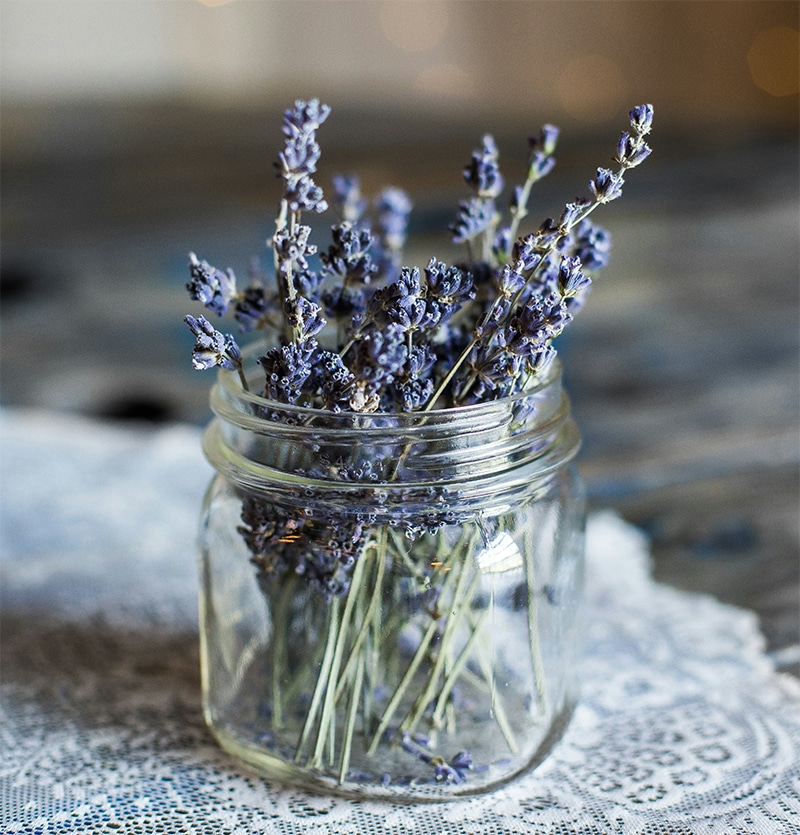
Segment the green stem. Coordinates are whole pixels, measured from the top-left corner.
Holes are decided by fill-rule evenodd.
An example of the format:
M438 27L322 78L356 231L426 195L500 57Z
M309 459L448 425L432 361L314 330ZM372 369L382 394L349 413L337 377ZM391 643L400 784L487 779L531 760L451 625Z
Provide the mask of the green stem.
M274 728L279 729L283 727L282 690L280 672L286 670L285 655L286 644L285 640L286 632L287 609L294 591L294 583L287 582L282 591L276 608L273 615L272 673L272 720Z
M360 650L372 621L373 614L381 598L386 559L385 538L386 532L385 527L380 530L381 539L376 545L376 567L374 583L370 600L355 639L352 645L348 659L336 688L334 698L336 703L340 699L344 690L346 680L351 676L353 668L358 662L361 654ZM363 553L359 561L364 560L367 553Z
M401 731L413 731L433 698L436 687L446 656L445 650L468 609L468 605L480 580L480 573L476 571L465 593L464 587L469 568L463 564L452 602L450 606L450 615L447 619L442 636L438 653L433 668L428 676L426 687L418 697L408 714L400 726Z
M336 683L348 634L348 630L355 602L360 595L360 588L366 562L363 558L357 560L346 599L344 611L338 627L338 633L329 671L325 674L326 682L324 701L315 748L309 764L312 768L321 765L328 734L331 734L331 756L333 756L333 735L335 727L335 699Z
M339 598L335 597L329 607L329 612L326 647L312 699L295 753L294 762L299 763L306 743L311 733L321 701L327 685L337 637L340 602Z
M348 708L344 732L343 745L339 768L339 783L343 784L349 768L357 711L360 699L364 676L365 658L363 654L358 656L354 683L351 689L350 703Z
M527 605L529 640L531 654L532 672L537 706L542 714L546 711L546 702L545 679L540 651L534 559L534 549L529 547L524 557L527 592Z
M403 677L385 710L368 751L368 756L374 755L383 733L388 726L402 698L418 668L437 629L438 623L433 619L424 635Z
M490 711L498 725L505 739L511 753L517 753L518 747L512 730L501 701L497 696L494 684L494 670L490 662L487 660L483 651L484 647L479 647L477 655L480 667L490 691L491 705Z
M481 633L482 628L489 614L488 608L481 614L473 628L473 632L449 672L440 691L431 721L434 727L441 727L444 712L449 703L449 696L456 682L459 678L478 638Z

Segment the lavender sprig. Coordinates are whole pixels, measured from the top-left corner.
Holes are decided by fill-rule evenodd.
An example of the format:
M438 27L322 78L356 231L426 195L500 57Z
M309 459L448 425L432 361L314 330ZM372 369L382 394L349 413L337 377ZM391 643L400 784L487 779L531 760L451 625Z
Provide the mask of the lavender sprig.
M220 316L226 312L230 303L236 297L236 277L229 267L224 273L204 261L199 261L193 252L189 254L190 260L190 280L186 285L192 298L199 301L208 309Z
M192 354L192 362L195 369L204 370L215 367L238 371L244 390L248 388L242 367L242 356L239 347L231 335L226 335L215 329L208 320L201 316L197 318L187 315L184 320L194 335L196 339Z
M520 275L524 282L516 292L501 319L505 319L521 300L529 286L547 265L572 228L583 220L600 205L621 196L625 172L641 163L651 152L643 137L651 130L653 109L649 104L634 108L629 115L633 135L618 144L617 154L618 170L598 169L597 174L590 182L590 189L595 199L568 204L558 225L551 220L545 221L536 235L526 240L527 246L515 251L514 271ZM486 324L497 319L497 314L505 298L502 294L494 302L478 324L470 341L440 384L424 409L428 410L435 405L460 368L468 359L484 334ZM460 395L454 399L457 403L467 395L480 374L474 368L471 375L460 388ZM619 144L624 144L624 153L620 152Z

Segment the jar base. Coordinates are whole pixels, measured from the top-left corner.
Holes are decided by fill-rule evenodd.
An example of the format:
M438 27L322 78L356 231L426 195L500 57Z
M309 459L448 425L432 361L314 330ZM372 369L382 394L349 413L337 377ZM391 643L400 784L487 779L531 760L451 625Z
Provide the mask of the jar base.
M289 762L260 747L244 743L236 736L208 722L210 729L221 747L249 769L271 781L317 794L352 799L364 799L404 804L411 803L435 803L461 799L493 791L532 771L542 763L566 730L574 712L576 701L568 700L551 721L549 729L535 750L523 763L509 771L508 764L469 774L469 779L462 783L432 780L428 781L376 782L346 780L342 782L321 772Z

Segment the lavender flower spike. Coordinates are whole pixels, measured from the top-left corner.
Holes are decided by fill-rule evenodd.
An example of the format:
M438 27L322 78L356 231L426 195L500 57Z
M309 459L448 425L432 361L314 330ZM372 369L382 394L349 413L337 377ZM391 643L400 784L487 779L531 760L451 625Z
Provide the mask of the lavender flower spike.
M223 315L227 310L230 303L236 296L236 281L234 273L230 268L224 273L212 266L204 260L199 261L194 252L189 253L190 280L186 286L190 293L192 299L200 301L205 307L218 315Z
M197 318L187 315L184 320L187 324L197 339L192 354L192 362L195 369L206 370L216 366L231 370L241 370L241 351L232 336L223 334L217 330L202 316Z
M621 196L623 181L621 176L605 168L598 168L596 177L590 181L590 188L598 203L607 203Z
M464 170L464 179L477 193L479 197L488 198L495 198L502 192L504 183L498 164L499 155L497 147L493 137L489 133L483 137L482 148L473 152L471 162Z
M325 120L330 112L330 107L320 103L316 98L307 102L298 100L293 109L285 111L283 130L286 137L284 149L280 154L276 164L279 174L286 182L285 199L292 212L312 211L321 213L327 209L327 203L324 199L322 190L313 180L310 175L316 171L316 166L321 154L320 148L316 140L316 130Z
M629 114L631 125L638 134L642 136L649 133L652 125L654 110L652 104L644 104L633 108Z

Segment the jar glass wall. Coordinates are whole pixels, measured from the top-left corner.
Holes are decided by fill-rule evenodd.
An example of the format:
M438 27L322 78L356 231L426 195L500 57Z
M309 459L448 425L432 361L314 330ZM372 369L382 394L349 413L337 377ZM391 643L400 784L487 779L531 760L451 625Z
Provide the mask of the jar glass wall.
M201 655L206 719L223 747L269 777L308 788L352 796L424 800L463 796L496 787L539 763L565 728L576 699L584 514L581 484L571 463L579 442L556 364L549 376L531 393L477 406L412 414L340 414L278 405L243 392L231 373L221 372L211 398L216 417L205 434L205 452L219 473L208 491L202 519Z

